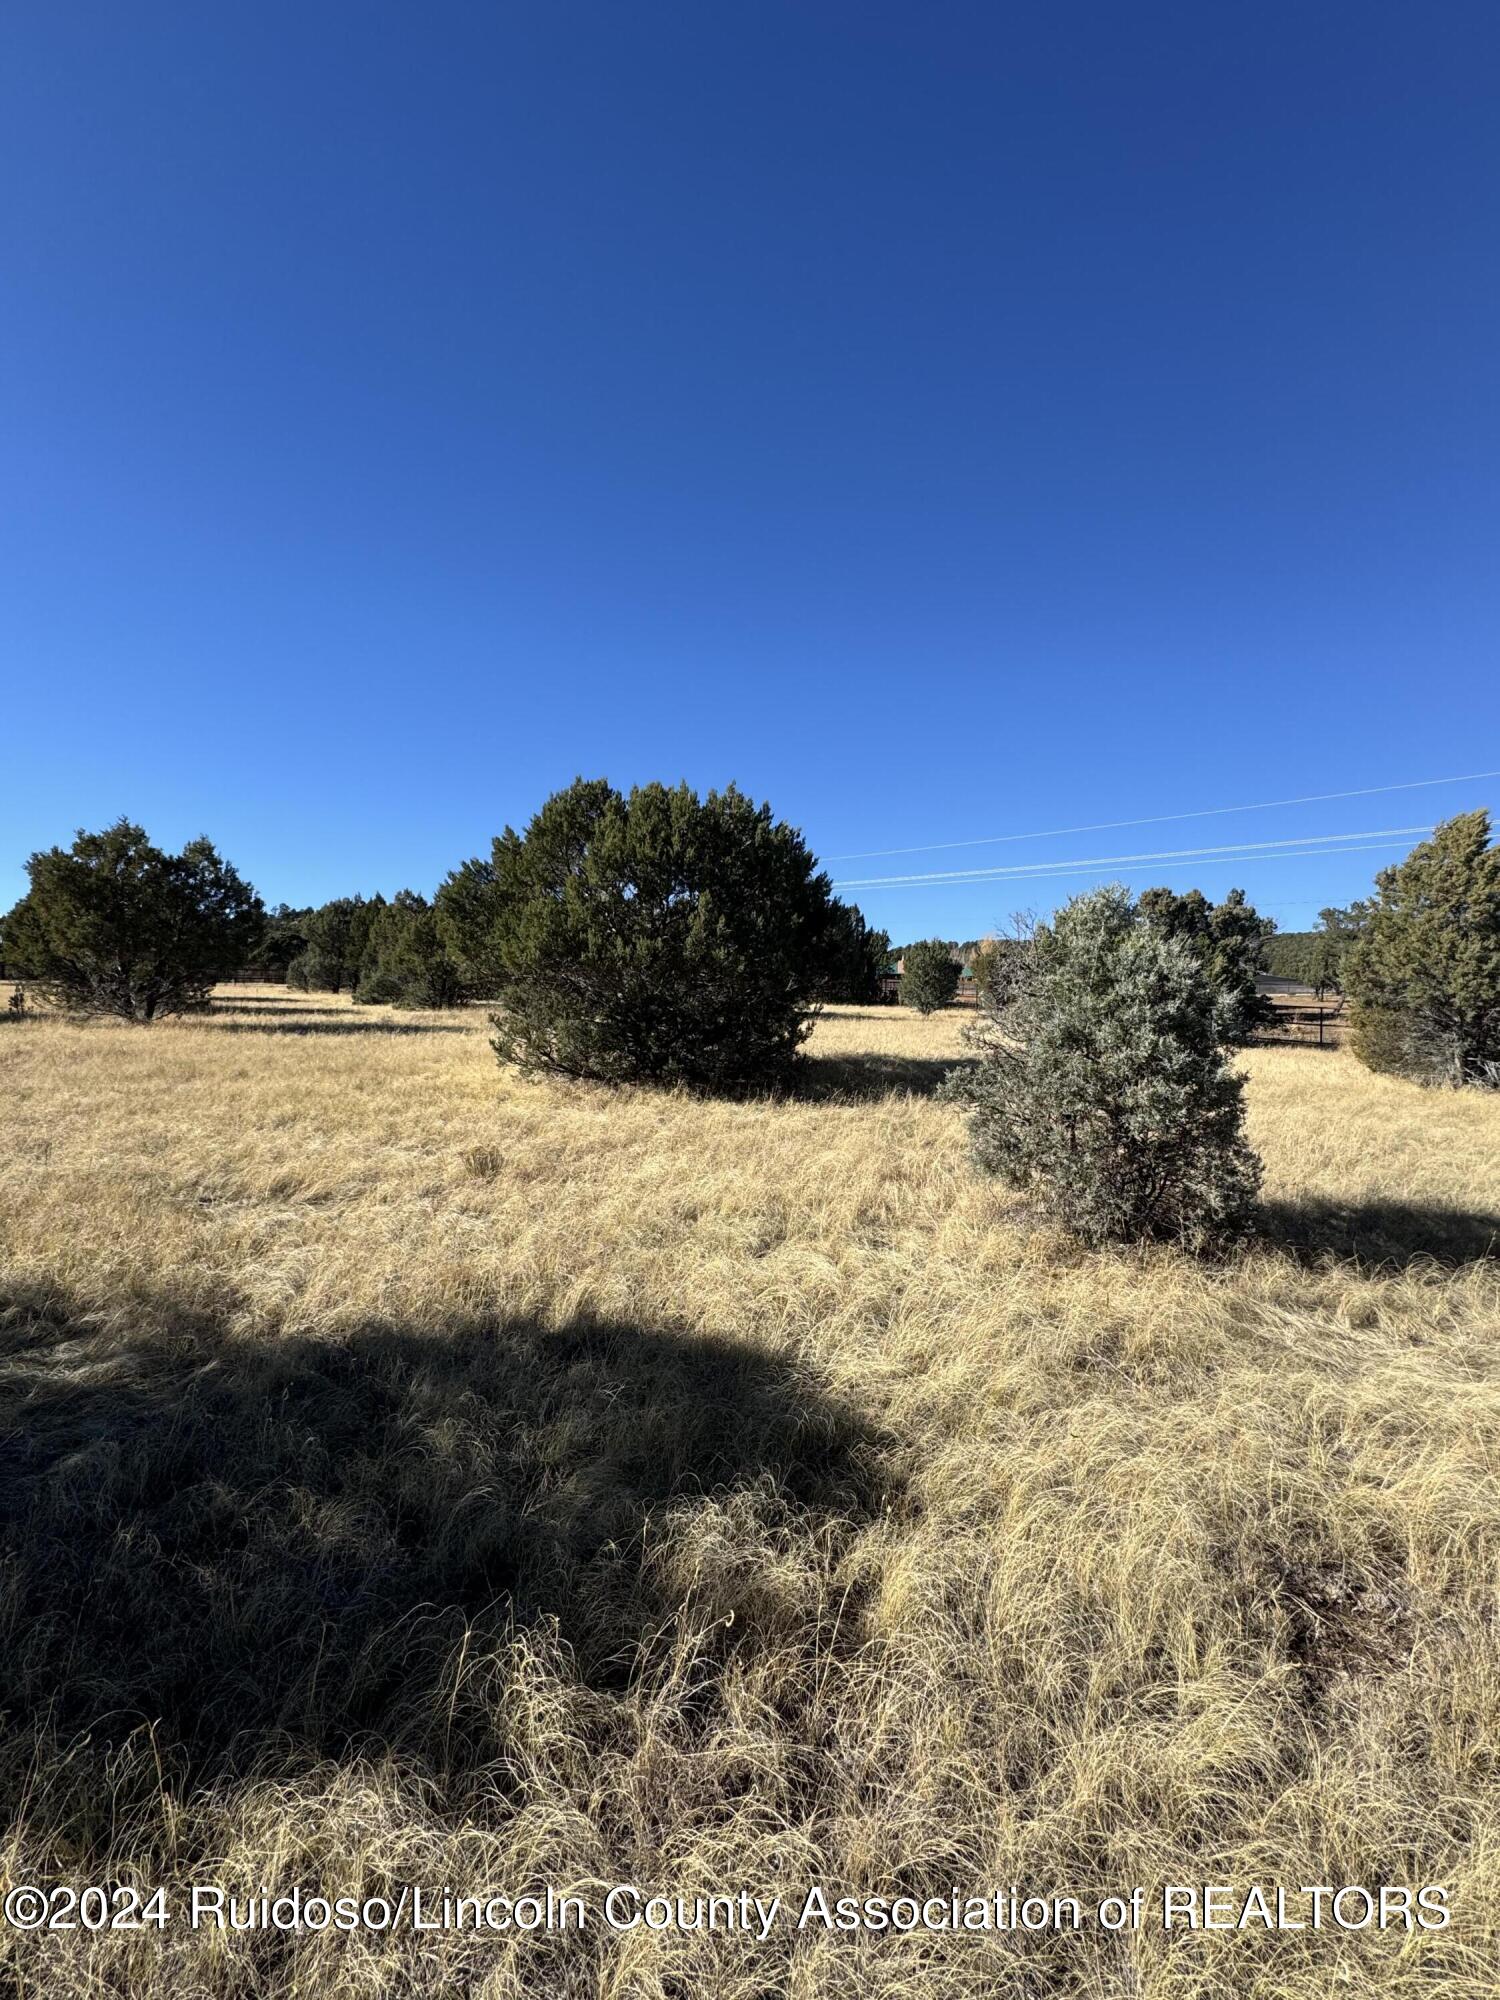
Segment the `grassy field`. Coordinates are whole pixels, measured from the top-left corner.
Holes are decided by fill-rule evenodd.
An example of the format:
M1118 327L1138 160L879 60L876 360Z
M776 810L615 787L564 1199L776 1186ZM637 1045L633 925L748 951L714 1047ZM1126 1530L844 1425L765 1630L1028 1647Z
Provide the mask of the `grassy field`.
M1310 2000L1345 1991L1467 2000L1496 1990L1500 1927L1500 1097L1427 1093L1364 1073L1345 1053L1251 1051L1251 1135L1267 1161L1265 1235L1232 1262L1198 1266L1173 1251L1089 1256L1033 1226L968 1169L961 1118L929 1093L957 1049L958 1018L835 1009L819 1024L803 1097L741 1104L528 1084L498 1072L479 1016L395 1015L327 997L237 988L207 1018L145 1030L36 1021L0 1026L0 1815L6 1883L101 1881L392 1897L407 1883L459 1893L781 1893L791 1908L763 1943L739 1930L514 1932L194 1933L178 1914L164 1932L0 1934L0 1987L23 1994L539 1995L618 2000L1022 2000L1051 1995ZM1142 1929L848 1936L793 1925L810 1884L836 1895L1149 1892ZM1446 1885L1449 1928L1164 1933L1152 1907L1162 1883Z

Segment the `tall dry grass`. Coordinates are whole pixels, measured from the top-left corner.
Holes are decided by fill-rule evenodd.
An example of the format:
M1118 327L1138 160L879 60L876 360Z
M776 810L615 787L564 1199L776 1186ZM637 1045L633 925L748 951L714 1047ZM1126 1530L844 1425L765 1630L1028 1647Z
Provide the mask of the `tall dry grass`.
M534 1934L0 1933L0 1974L24 1994L758 1996L1322 1996L1341 1991L1467 1999L1493 1990L1500 1934L1500 1277L1500 1099L1430 1094L1365 1074L1346 1055L1264 1049L1248 1056L1253 1137L1268 1163L1264 1238L1230 1263L1200 1266L1171 1251L1089 1256L1032 1228L967 1167L960 1117L927 1093L956 1050L956 1019L840 1009L820 1023L805 1097L739 1104L526 1084L497 1072L478 1017L404 1016L270 990L230 990L213 1017L144 1031L46 1021L1 1026L0 1797L7 1882L106 1880L375 1894L405 1882L473 1894L633 1882L660 1891L919 1895L1018 1887L1090 1899L1141 1883L1444 1883L1454 1915L1446 1931L827 1936L817 1931Z

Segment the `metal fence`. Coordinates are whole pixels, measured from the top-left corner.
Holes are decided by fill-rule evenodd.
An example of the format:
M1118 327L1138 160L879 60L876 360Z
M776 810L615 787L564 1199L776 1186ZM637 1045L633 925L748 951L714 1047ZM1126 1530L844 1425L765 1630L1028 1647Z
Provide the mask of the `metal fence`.
M1340 1046L1348 1023L1348 1018L1341 1004L1333 1007L1277 1007L1273 1021L1256 1031L1251 1041L1258 1045L1297 1045L1327 1048Z

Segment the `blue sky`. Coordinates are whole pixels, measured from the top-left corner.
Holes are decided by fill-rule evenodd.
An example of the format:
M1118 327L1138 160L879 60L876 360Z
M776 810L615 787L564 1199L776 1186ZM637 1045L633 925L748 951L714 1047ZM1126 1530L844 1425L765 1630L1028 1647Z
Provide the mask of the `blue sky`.
M25 854L126 813L170 845L206 830L272 901L434 883L575 774L742 784L836 856L1238 805L1500 768L1500 121L1494 114L1500 16L1492 5L829 4L175 5L11 0L0 27L0 673L5 681L0 908L22 889ZM1373 853L1092 867L1073 876L851 891L895 935L970 935L1102 877L1246 888L1288 927L1359 891L1408 835ZM1383 831L1500 798L1497 780L834 866L847 879Z

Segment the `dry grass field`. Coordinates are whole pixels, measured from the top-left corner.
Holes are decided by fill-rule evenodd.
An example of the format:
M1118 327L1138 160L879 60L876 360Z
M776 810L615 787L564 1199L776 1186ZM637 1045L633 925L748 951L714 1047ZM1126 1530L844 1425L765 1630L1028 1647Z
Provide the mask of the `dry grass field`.
M791 1908L762 1943L738 1930L502 1931L192 1932L178 1913L163 1932L0 1934L0 1988L24 1995L539 1995L571 2000L1317 1999L1346 1992L1466 2000L1497 1991L1500 1927L1500 1097L1434 1094L1365 1074L1347 1054L1264 1048L1247 1055L1253 1137L1267 1164L1265 1235L1230 1262L1197 1265L1174 1251L1089 1256L1032 1225L968 1169L961 1117L929 1094L957 1047L958 1017L836 1009L819 1024L804 1096L737 1104L526 1083L498 1072L479 1016L400 1015L272 989L231 988L210 1017L143 1030L42 1020L0 1025L0 1873L7 1883L157 1883L396 1898L401 1884L471 1893L781 1893ZM1453 1918L1446 1930L1163 1931L1152 1910L1162 1883L1446 1885ZM836 1895L1149 1892L1141 1929L843 1936L792 1921L812 1883Z

